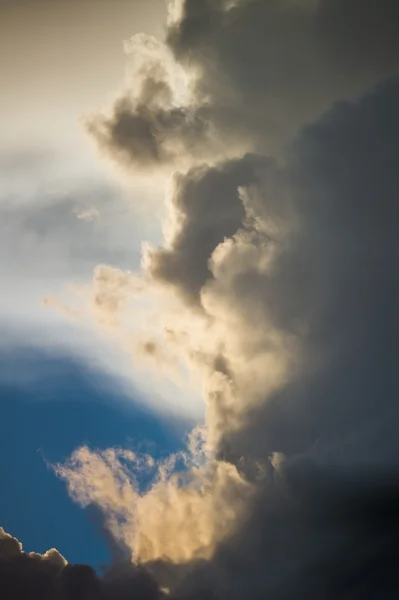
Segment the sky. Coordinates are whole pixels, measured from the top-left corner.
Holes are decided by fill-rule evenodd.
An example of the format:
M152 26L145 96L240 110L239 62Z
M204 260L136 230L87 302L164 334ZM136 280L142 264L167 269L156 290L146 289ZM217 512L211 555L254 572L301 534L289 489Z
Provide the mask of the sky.
M42 304L68 286L84 286L89 283L96 266L102 263L133 270L139 267L142 240L161 240L162 184L156 179L147 182L140 176L126 180L100 161L82 123L84 117L109 100L131 75L130 59L124 48L129 38L142 31L161 36L167 8L162 1L109 3L101 0L78 2L35 0L17 2L1 1L0 71L6 83L2 96L0 157L1 237L2 253L5 258L0 265L0 271L5 287L0 303L0 325L13 330L13 335L39 346L69 346L69 350L88 362L101 362L111 373L115 372L132 388L139 378L141 387L145 388L149 377L133 370L131 349L109 341L105 332L93 331L91 318L83 318L77 328L72 325L75 314L71 311L69 321L55 310L44 311ZM191 393L189 403L173 383L164 382L163 396L156 404L185 406L197 417L201 414L202 404L197 394ZM153 388L149 398L159 398L160 391Z
M24 541L25 550L43 552L54 545L73 562L93 564L96 568L111 561L110 549L101 529L81 510L69 500L63 485L53 474L48 464L64 460L76 447L84 443L97 447L121 445L133 448L148 448L160 454L176 450L188 424L163 421L135 404L130 397L115 389L115 381L100 372L87 368L70 356L54 355L37 348L16 348L12 351L3 348L0 378L0 406L2 427L1 446L1 471L2 489L7 491L0 498L1 525ZM29 371L34 374L24 380L24 375Z
M398 595L399 474L397 353L399 282L398 261L399 119L399 8L395 0L172 0L165 2L13 2L2 0L1 73L7 82L0 148L1 274L4 291L0 297L1 365L0 369L3 497L0 504L0 591L7 600L101 599L190 600L295 600L312 597L339 600L391 599Z
M2 494L0 508L1 524L23 540L26 550L43 552L54 545L73 562L94 564L95 568L110 561L108 542L86 514L70 501L61 482L55 477L47 463L65 460L74 448L86 443L94 447L150 444L160 453L177 449L192 417L190 412L164 421L148 407L149 400L166 410L160 391L144 392L145 385L135 386L131 353L99 334L88 323L76 325L73 319L42 305L43 299L66 285L89 282L95 265L106 261L124 268L136 268L140 260L140 235L157 238L157 224L151 225L145 211L131 207L138 189L151 202L152 186L135 186L132 198L99 161L81 125L82 115L101 103L123 82L127 64L123 42L142 30L160 35L166 10L162 2L115 2L112 8L107 1L0 0L0 71L2 80L0 162L1 261L0 270L3 283L0 304L0 384L2 436L1 487L8 493Z

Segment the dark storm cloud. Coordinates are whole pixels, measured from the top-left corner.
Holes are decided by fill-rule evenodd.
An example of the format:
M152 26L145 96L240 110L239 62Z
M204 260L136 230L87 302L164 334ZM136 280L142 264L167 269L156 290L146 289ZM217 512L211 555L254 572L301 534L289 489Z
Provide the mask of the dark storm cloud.
M239 338L256 333L266 346L271 324L280 332L295 337L298 351L286 381L252 406L247 401L260 382L268 380L267 370L240 387L241 373L251 368L252 354L243 357L243 364L232 361L225 375L233 380L235 408L224 388L209 396L208 428L217 434L219 459L232 463L255 491L245 502L247 510L227 535L218 541L210 558L170 562L164 558L146 563L148 571L179 600L275 598L281 600L316 598L356 600L397 597L399 466L396 339L398 335L399 275L399 217L397 195L399 188L399 122L396 118L399 101L399 79L392 79L355 101L338 103L321 119L302 131L286 152L284 165L253 155L222 165L219 169L202 167L177 181L177 191L190 191L179 206L183 216L175 239L182 235L185 221L192 234L175 247L176 257L190 261L191 268L154 276L160 284L183 286L204 298L213 294L214 305L226 296L225 310L240 313L238 332L223 329L226 341L237 333ZM262 264L262 253L274 242L272 234L262 245L262 225L268 233L268 218L274 220L281 240L270 270L253 263L254 252ZM223 490L224 511L232 510L238 492L228 481ZM210 246L194 241L201 238L208 214L215 237ZM237 233L230 238L225 224L230 222L229 201ZM239 409L239 426L229 427L230 410ZM211 255L218 239L225 249L221 259ZM209 209L212 199L216 205L222 197L221 213ZM201 501L193 509L202 524ZM233 192L242 184L242 205ZM177 490L172 511L181 510ZM201 271L208 255L210 272ZM196 279L196 255L201 276Z
M216 108L215 117L223 128L250 127L254 136L277 138L292 133L296 127L321 113L332 101L358 93L397 71L399 67L399 48L397 24L399 17L399 7L394 0L372 0L366 4L358 0L322 0L318 2L281 0L239 0L235 2L200 0L185 0L182 18L168 31L168 43L178 60L186 64L197 65L201 74L198 85L198 95L210 96L212 105ZM267 139L258 139L261 146L268 143Z
M287 389L282 389L254 414L248 414L248 430L241 429L237 435L248 442L260 456L271 450L290 454L303 451L319 440L337 443L368 423L377 428L380 419L391 419L398 411L396 395L399 384L395 347L398 333L399 274L397 260L399 253L399 130L396 117L399 104L399 80L395 78L355 103L344 102L337 105L318 123L305 129L289 151L286 177L290 186L291 200L301 228L278 259L278 268L265 280L250 273L233 284L239 288L235 293L244 295L246 287L262 294L265 310L278 327L301 336L301 361L305 367ZM393 437L381 435L380 446L388 445L386 457L399 458L397 452L393 457L389 448ZM249 448L241 448L246 455Z
M96 140L100 148L120 162L128 166L134 164L141 168L145 168L149 166L159 166L163 164L173 162L182 149L189 148L193 151L198 146L203 147L202 137L206 137L208 128L206 120L198 113L191 112L181 106L168 109L161 106L147 105L145 98L140 100L138 104L124 97L115 103L111 117L99 117L88 122L87 130ZM159 87L155 82L151 82L154 97L158 92Z
M0 595L3 600L123 600L134 598L141 600L159 600L164 597L157 584L146 570L131 563L122 563L108 570L102 577L98 576L93 568L88 565L80 565L68 564L56 550L51 550L43 555L32 553L25 554L19 542L0 528Z
M221 543L211 561L193 561L186 565L156 564L147 566L165 583L179 581L175 597L188 600L244 598L258 600L269 597L281 600L300 600L312 597L330 600L371 600L381 596L390 599L396 598L399 584L397 569L398 554L396 541L399 530L399 513L397 507L399 490L397 472L385 473L348 469L335 469L299 456L295 461L288 461L270 473L265 487L259 486L259 496L249 517L230 539Z
M135 598L139 600L160 600L167 597L177 600L191 600L241 598L260 600L266 593L280 600L296 600L311 597L321 597L327 599L373 600L382 596L388 600L396 598L399 584L397 538L399 531L399 485L397 473L377 473L327 468L308 460L300 458L290 464L280 466L274 473L274 481L269 479L266 490L260 490L268 499L258 503L245 528L221 545L211 561L194 561L184 564L161 563L138 567L129 562L118 564L99 577L89 565L53 565L39 555L27 555L16 551L0 558L0 588L3 600L56 600L60 599L121 600ZM165 585L171 583L177 590L169 596L165 596L152 576L152 570Z
M141 168L178 163L192 157L240 153L242 148L269 152L276 149L305 123L320 115L335 100L352 97L399 71L399 46L398 37L399 8L396 0L372 0L366 3L356 0L323 0L319 2L282 0L240 0L233 2L202 0L186 0L183 4L181 19L169 25L167 32L167 47L193 80L191 98L185 101L172 100L173 92L166 71L152 63L133 82L136 98L127 91L116 101L109 116L98 115L89 122L89 129L101 148L116 161Z
M399 205L398 201L399 179L399 79L392 79L354 102L339 102L319 121L305 129L288 148L283 169L264 161L263 180L255 182L258 219L287 215L295 225L270 271L258 271L251 265L237 269L238 251L223 266L229 273L226 311L238 308L247 327L253 322L266 339L269 322L298 341L298 355L286 384L251 408L245 404L245 395L251 393L252 382L240 392L235 402L244 404L240 425L233 432L228 426L230 405L218 396L219 457L235 464L240 472L256 485L257 493L246 520L239 524L235 534L220 543L212 560L167 569L157 564L154 569L166 582L180 580L182 598L275 598L291 600L311 597L359 599L380 597L395 598L398 591L396 538L398 534L399 445L396 433L399 425L398 391L399 385L396 350L399 327ZM266 189L278 189L282 184L280 206L271 204ZM204 290L218 291L218 272L208 275ZM225 190L230 185L231 172L223 165ZM259 477L259 465L263 465L263 477ZM271 456L274 467L266 464Z

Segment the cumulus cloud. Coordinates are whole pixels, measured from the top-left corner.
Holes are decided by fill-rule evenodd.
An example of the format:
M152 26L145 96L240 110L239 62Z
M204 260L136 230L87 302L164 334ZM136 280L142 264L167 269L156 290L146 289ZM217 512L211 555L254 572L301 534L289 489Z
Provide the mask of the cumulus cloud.
M104 266L96 272L92 295L104 317L115 323L138 291L152 301L134 304L135 311L153 315L148 341L139 341L156 362L163 348L195 374L207 407L205 427L192 438L181 469L173 456L167 465L155 465L154 482L148 491L140 491L136 476L143 466L120 450L96 451L79 448L67 463L56 468L77 503L98 505L113 536L176 598L186 599L341 598L397 597L396 551L399 466L396 345L399 292L398 256L399 122L397 118L399 90L398 65L397 6L393 2L253 0L219 1L186 0L172 7L165 48L156 47L139 67L135 100L118 99L109 116L96 117L92 132L105 151L130 168L178 167L167 195L168 218L161 247L145 247L141 272L137 275ZM173 112L176 100L208 124L193 145L180 121L172 127L159 111ZM186 98L178 97L171 73L175 67L183 68L188 77ZM116 109L127 105L123 120Z
M396 0L373 0L366 5L358 0L330 0L308 1L276 0L188 0L184 2L177 0L170 3L171 17L164 46L150 38L137 37L133 39L131 51L136 60L132 76L110 110L88 119L88 129L102 150L116 161L142 168L179 165L200 157L214 161L224 156L240 155L244 149L275 150L305 123L321 114L333 102L342 98L351 98L396 72L399 66L399 49L396 26L399 16Z
M78 565L70 564L54 549L48 551L42 555L35 553L25 553L20 542L7 533L0 526L0 589L1 597L5 600L26 600L30 599L45 600L97 600L137 598L141 600L160 600L164 595L150 574L141 567L137 567L129 563L122 563L110 569L101 577L97 575L93 568L88 565Z
M55 582L68 563L57 550L52 549L43 554L31 553L25 554L22 549L22 545L18 540L7 533L0 526L0 588L2 597L8 599L21 599L32 597L32 589L36 598L45 599L54 597L55 587Z
M395 344L398 296L397 245L398 134L395 115L399 97L399 81L394 78L354 101L337 103L322 119L309 126L286 148L284 163L254 155L195 170L178 176L169 202L171 219L163 248L147 252L142 282L173 296L181 308L180 319L158 304L169 326L165 344L175 344L193 368L200 370L207 411L202 458L197 468L157 481L150 493L139 495L130 475L120 484L120 462L109 466L110 486L101 486L102 454L89 453L89 463L99 467L88 474L75 457L60 473L66 479L76 500L84 504L95 500L107 515L134 514L133 522L110 529L123 540L137 560L144 560L161 584L184 596L198 598L202 592L220 598L261 598L270 593L282 598L306 597L314 593L333 598L359 598L383 588L386 598L396 586L394 574L386 564L396 554L389 537L397 528L396 508L398 465ZM175 262L184 261L185 269L157 271L159 256L172 256ZM213 231L210 245L199 242L208 220ZM106 502L105 491L115 486L121 502ZM197 216L191 219L176 208L192 209ZM184 205L180 198L185 186L192 186ZM184 237L184 223L195 232ZM221 515L229 521L221 527ZM388 520L378 517L384 510Z
M87 129L105 153L125 165L136 164L142 169L151 166L160 166L174 162L181 153L188 147L199 155L204 151L211 126L205 109L197 110L193 107L182 103L186 96L185 89L187 85L183 69L173 61L170 51L153 37L139 34L126 45L126 52L132 55L127 90L117 98L111 109L102 114L93 115L86 120Z
M170 220L165 247L156 250L148 249L145 259L150 275L158 281L173 285L186 298L197 302L199 293L209 275L208 261L212 253L224 239L233 235L239 228L242 223L245 212L239 196L239 187L254 184L266 162L263 158L253 155L247 155L242 159L225 163L211 168L205 165L194 168L184 175L180 173L175 175L170 195Z

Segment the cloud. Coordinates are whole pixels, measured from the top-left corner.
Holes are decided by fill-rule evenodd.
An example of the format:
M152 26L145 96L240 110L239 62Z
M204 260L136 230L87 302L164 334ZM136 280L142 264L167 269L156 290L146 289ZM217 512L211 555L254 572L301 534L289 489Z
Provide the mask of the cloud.
M57 474L67 482L70 495L84 507L96 503L106 514L106 524L117 540L132 551L137 562L167 558L175 563L187 561L193 556L208 557L212 554L215 541L228 533L243 507L243 499L251 495L251 486L240 477L232 465L221 462L206 465L206 470L198 461L198 455L176 454L158 464L149 457L142 457L140 461L130 452L112 449L97 453L83 447L76 451L67 464L55 466ZM154 484L147 493L141 495L134 472L137 476L147 471L153 471ZM183 463L188 468L185 478L186 485L179 490L182 474L175 468ZM223 513L227 488L237 502L229 502L229 510ZM87 481L93 482L88 488Z
M396 137L393 120L399 93L398 80L394 79L353 103L340 103L319 122L304 131L288 153L287 179L291 181L291 193L300 227L290 238L288 247L278 258L274 272L264 279L251 275L243 282L236 278L232 283L241 301L246 290L256 289L268 316L277 328L294 334L300 343L300 367L291 385L277 393L259 413L248 417L250 436L240 433L248 442L251 438L263 454L270 443L280 445L272 449L291 453L303 449L317 439L343 440L354 430L397 411L393 393L398 383L393 362L392 332L395 328L398 276L393 257L398 253L397 236L398 208L395 200L398 187ZM306 427L297 428L298 406L306 417ZM259 424L259 436L256 442L254 422ZM210 282L210 290L217 288L217 283ZM291 422L282 415L292 414Z
M66 559L54 549L49 550L43 554L31 553L25 554L22 549L22 545L18 540L7 533L0 526L0 588L2 597L9 599L14 598L18 600L30 597L33 589L36 598L50 599L55 591L55 582L67 565Z
M75 211L75 215L78 220L82 220L88 222L92 221L99 218L100 217L100 213L98 211L95 207L92 207L78 211Z
M98 143L101 150L124 164L137 164L142 170L151 165L160 166L166 163L173 163L188 145L192 151L200 154L204 149L210 125L202 111L180 104L179 91L184 88L184 71L175 63L169 51L153 37L138 34L125 48L133 57L129 79L132 83L127 92L116 99L111 111L101 114L88 117L86 123L87 130Z
M110 569L100 578L89 565L78 565L70 564L54 549L48 551L42 555L34 553L24 553L20 542L8 534L0 526L0 587L1 597L5 600L26 600L34 598L38 600L101 600L115 598L122 600L133 597L142 600L160 600L164 596L150 574L141 567L137 567L129 563L119 565Z
M131 77L110 110L91 117L88 121L88 129L101 149L115 161L141 169L183 165L200 158L215 161L223 157L241 155L244 150L275 151L304 124L321 115L336 100L351 98L397 72L399 65L399 48L395 24L399 17L396 0L373 0L365 6L358 0L291 1L287 0L216 0L171 1L170 13L180 16L170 20L164 47L153 39L140 36L133 38L131 51L136 61Z
M74 498L82 504L95 500L106 515L134 515L129 524L111 528L162 584L181 597L264 598L267 594L289 599L316 594L333 598L375 597L378 588L388 597L398 584L389 565L396 555L392 537L397 529L396 501L399 451L396 432L399 417L396 400L398 382L395 356L397 309L399 289L395 257L398 253L398 134L395 115L399 96L399 82L395 77L354 101L339 102L319 120L304 129L286 149L283 162L253 155L177 175L169 202L171 223L166 231L165 246L147 253L143 278L181 305L180 316L171 316L163 300L157 305L169 326L166 348L176 343L192 368L201 371L207 418L201 453L193 453L194 466L157 480L148 494L139 494L128 471L120 482L120 461L109 466L110 485L102 486L103 454L90 452L86 457L93 468L88 475L75 457L60 473L67 480ZM172 248L174 264L188 264L184 269L157 271L159 256L170 256ZM117 501L106 502L105 491L116 485ZM201 241L209 219L212 236L209 245Z
M209 275L208 260L214 250L224 239L233 235L239 228L243 220L245 212L238 191L238 187L256 183L257 176L267 162L262 157L247 155L243 159L224 163L213 168L203 165L194 168L187 173L175 175L170 197L170 219L167 243L163 248L156 250L148 249L145 259L151 277L158 281L173 285L185 298L198 301L199 293Z
M92 296L103 319L117 324L131 306L136 320L149 323L148 338L138 340L157 363L160 352L176 357L197 381L207 407L205 426L191 438L186 454L154 467L154 484L145 492L136 484L142 465L119 448L100 451L78 448L66 464L55 467L74 500L84 506L97 505L111 534L176 599L307 598L394 598L397 594L396 551L399 450L396 433L398 424L396 347L399 295L398 244L399 135L397 113L399 94L398 63L397 6L391 2L304 2L241 0L235 2L184 0L168 25L166 49L142 37L144 57L138 59L136 95L117 99L108 116L95 117L90 129L104 151L132 171L179 167L168 193L163 245L144 248L141 274L104 267L95 272ZM188 77L186 98L173 78L182 64ZM199 115L206 120L193 144L190 120Z

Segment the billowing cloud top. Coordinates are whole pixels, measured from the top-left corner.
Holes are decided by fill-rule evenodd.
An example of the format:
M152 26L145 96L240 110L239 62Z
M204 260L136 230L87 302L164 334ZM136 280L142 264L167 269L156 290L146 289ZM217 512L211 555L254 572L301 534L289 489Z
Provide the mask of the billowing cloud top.
M180 16L172 20L167 31L167 46L162 46L151 38L136 38L132 44L135 59L132 71L133 86L122 93L108 113L93 118L87 126L104 151L114 159L144 167L158 167L164 163L181 164L188 156L213 160L249 147L269 152L274 151L307 121L319 115L335 101L354 96L397 71L399 56L399 45L396 26L399 16L399 9L395 0L370 0L366 8L360 0L207 0L187 0L183 2L171 2L170 13Z
M86 600L119 598L124 599L135 597L145 600L160 600L163 595L150 575L141 568L136 567L130 563L121 564L116 568L109 570L103 577L99 577L89 565L71 565L54 549L50 550L43 555L34 553L24 553L20 542L0 528L0 587L1 597L5 600Z
M171 6L165 46L144 38L133 68L134 86L123 93L109 111L93 117L87 127L103 151L134 174L138 170L176 170L166 197L168 212L163 246L145 247L141 274L126 273L121 297L106 298L113 269L96 282L95 295L101 294L104 311L111 305L113 317L126 303L126 292L139 312L142 294L151 299L155 312L145 345L150 356L166 355L199 382L207 408L206 425L190 437L187 452L160 465L117 449L96 452L82 447L55 470L67 483L71 496L83 506L98 505L113 536L173 598L185 599L341 598L396 598L399 587L397 572L398 495L399 465L396 344L398 326L399 182L399 65L398 6L395 2L254 0L187 0ZM154 471L154 485L145 493L140 492L134 476L143 469Z

